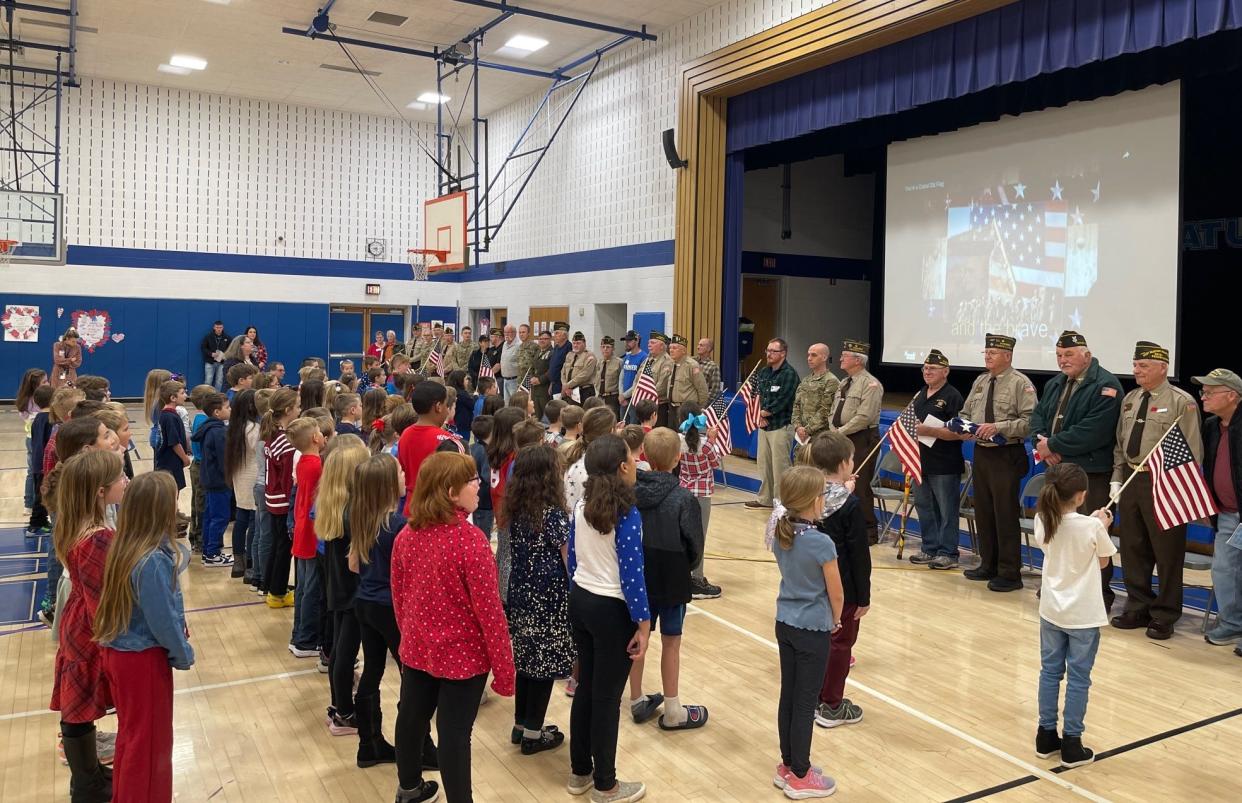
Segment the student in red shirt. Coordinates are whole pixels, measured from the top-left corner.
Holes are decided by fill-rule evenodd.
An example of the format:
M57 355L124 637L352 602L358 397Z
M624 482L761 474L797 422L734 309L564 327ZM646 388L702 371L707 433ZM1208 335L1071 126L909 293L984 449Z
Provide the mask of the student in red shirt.
M422 803L438 797L437 784L423 780L421 758L432 715L436 715L440 738L439 757L441 777L448 801L471 800L470 737L489 671L494 677L492 688L498 695L513 696L515 688L515 670L507 623L499 597L496 571L487 537L468 520L477 507L480 482L474 460L469 455L436 453L426 459L413 493L409 523L396 537L391 558L392 603L400 637L399 655L402 666L401 695L396 726L398 777L397 803Z
M447 388L438 382L425 381L417 384L411 394L410 402L418 416L418 422L404 429L398 442L397 457L406 478L406 504L405 513L409 515L413 496L412 491L416 484L420 467L425 459L434 452L441 451L466 453L465 447L458 438L445 430L443 426L452 411L447 402Z
M289 442L285 429L300 413L298 392L292 388L280 388L270 397L269 408L260 425L260 437L265 443L264 451L266 466L265 503L271 519L271 545L263 575L267 593L266 602L271 609L293 606L293 595L288 587L289 565L292 545L288 529L289 497L292 488L294 446Z
M295 496L294 525L291 553L295 561L298 592L295 597L293 630L288 648L295 657L318 657L321 638L320 617L323 605L323 579L316 556L318 544L312 516L322 469L321 451L325 442L318 419L302 416L290 423L287 430L287 437L295 449L301 453L296 469L297 492Z

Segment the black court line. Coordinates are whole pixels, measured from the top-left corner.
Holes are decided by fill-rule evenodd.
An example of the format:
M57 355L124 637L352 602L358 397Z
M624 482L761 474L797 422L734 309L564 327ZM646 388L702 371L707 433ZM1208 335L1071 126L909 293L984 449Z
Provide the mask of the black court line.
M1119 755L1210 725L1241 715L1242 708L1238 708L1166 731L1108 750L1096 753L1094 763ZM945 803L964 803L977 800L1034 782L1040 779L1035 776L1029 775L951 799ZM1061 774L1073 768L1057 766L1049 770L1055 774Z

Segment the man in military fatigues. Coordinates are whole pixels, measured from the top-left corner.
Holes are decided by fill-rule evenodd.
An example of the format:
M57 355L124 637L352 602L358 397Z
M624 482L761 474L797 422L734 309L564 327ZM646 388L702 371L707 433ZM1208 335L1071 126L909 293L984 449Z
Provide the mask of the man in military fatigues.
M709 338L700 338L697 344L695 358L703 372L704 378L708 391L709 400L723 391L720 368L712 358L714 351L714 342Z
M830 422L832 429L848 436L854 445L857 479L854 491L864 515L869 545L878 543L877 526L871 484L879 457L873 457L863 465L859 466L879 442L879 418L883 392L882 384L866 369L869 358L869 343L848 339L843 342L841 365L847 376L840 385Z
M1024 444L1038 397L1029 378L1012 368L1012 353L1017 340L1013 337L990 333L985 336L984 362L986 371L977 378L966 398L962 416L976 425L973 482L981 565L963 572L968 579L987 582L989 590L1000 592L1021 589L1020 484L1030 467Z
M666 351L669 340L668 336L661 332L653 330L649 334L648 349L648 356L639 367L636 377L641 377L649 365L655 382L657 397L657 426L669 426L668 408L672 361Z
M622 362L620 358L615 355L615 340L610 336L605 335L600 342L599 374L598 387L599 394L609 409L620 419L619 397Z
M551 334L545 330L539 334L536 354L531 364L530 375L530 381L531 397L534 404L536 421L542 420L544 407L551 398L551 361L553 353Z
M419 324L420 332L412 346L409 354L414 371L421 371L434 344L429 324L424 323Z
M440 355L440 363L439 367L433 370L429 368L427 372L428 376L433 375L445 376L450 369L447 364L449 360L450 355L455 348L452 325L443 328L441 334L438 339L432 337L437 341L432 350Z
M830 428L831 418L840 384L837 378L828 368L830 349L826 344L816 343L808 348L807 362L810 373L801 380L795 396L792 419L797 439L803 444L808 444L814 436Z
M598 374L598 361L594 354L587 349L585 335L580 331L575 331L572 338L572 350L565 360L561 370L562 398L567 401L575 401L574 395L577 390L577 403L581 404L594 395Z
M1063 462L1079 465L1088 476L1087 496L1077 512L1088 515L1109 504L1109 482L1112 472L1115 435L1123 394L1120 382L1093 357L1082 334L1067 330L1061 334L1056 344L1057 363L1061 371L1047 382L1031 417L1030 435L1035 451L1048 467ZM1107 566L1102 569L1102 589L1106 612L1116 597L1110 586L1114 567L1110 556Z
M454 370L468 371L471 354L478 348L478 344L474 342L471 327L463 326L460 331L460 340L445 354L445 375Z
M1124 613L1111 619L1112 626L1122 629L1146 628L1147 637L1160 640L1171 638L1173 625L1182 614L1184 565L1187 524L1164 531L1155 518L1150 468L1142 462L1174 423L1180 426L1197 464L1202 462L1202 441L1198 405L1191 395L1167 382L1169 354L1165 348L1148 341L1137 342L1132 369L1139 386L1125 396L1116 430L1111 488L1114 497L1132 474L1139 473L1121 494L1118 505L1121 561L1127 596ZM1159 592L1152 593L1151 580L1153 567L1159 575Z
M516 360L516 373L513 388L514 392L520 389L520 385L531 375L535 374L532 367L541 349L528 324L523 324L518 327L518 335L520 343ZM506 392L506 398L510 395Z
M683 420L681 409L683 404L694 403L701 409L707 404L709 394L704 375L696 360L688 356L687 341L684 337L674 334L670 340L669 353L671 364L669 384L669 401L668 426L677 429Z

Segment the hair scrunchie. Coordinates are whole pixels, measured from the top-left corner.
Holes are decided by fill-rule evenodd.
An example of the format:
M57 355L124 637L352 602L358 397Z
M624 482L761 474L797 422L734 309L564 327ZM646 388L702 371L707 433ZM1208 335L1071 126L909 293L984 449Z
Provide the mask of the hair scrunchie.
M691 414L687 414L686 418L679 427L679 431L684 434L693 426L701 430L707 430L707 420L705 415L701 414L697 415Z
M378 418L373 421L371 425L371 429L378 431L382 433L385 429L385 424L383 418Z

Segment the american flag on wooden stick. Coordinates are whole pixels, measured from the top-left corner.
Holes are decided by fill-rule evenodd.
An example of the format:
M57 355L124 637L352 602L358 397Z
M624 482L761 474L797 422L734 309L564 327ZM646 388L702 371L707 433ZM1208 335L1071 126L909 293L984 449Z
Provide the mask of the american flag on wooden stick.
M888 435L890 447L897 456L905 472L911 475L917 483L922 484L921 459L917 431L919 421L914 411L914 400L905 408L891 427Z
M1174 423L1173 428L1156 447L1148 459L1147 465L1152 475L1153 505L1157 521L1162 528L1167 530L1188 522L1214 515L1217 511L1192 452L1179 424Z
M760 415L761 410L759 394L754 385L754 378L752 374L742 385L739 391L745 410L745 421L747 432L752 434L763 425Z
M716 437L709 443L716 448L717 453L723 456L732 453L731 432L731 427L727 416L728 400L724 394L718 394L716 398L704 411L708 428L716 428Z
M650 358L644 362L634 386L630 401L631 405L643 400L648 399L654 402L658 401L658 395Z
M482 354L478 375L480 378L485 377L489 377L494 378L493 368L485 351Z
M443 355L439 348L435 346L432 350L428 359L428 363L431 369L437 374L442 374Z

